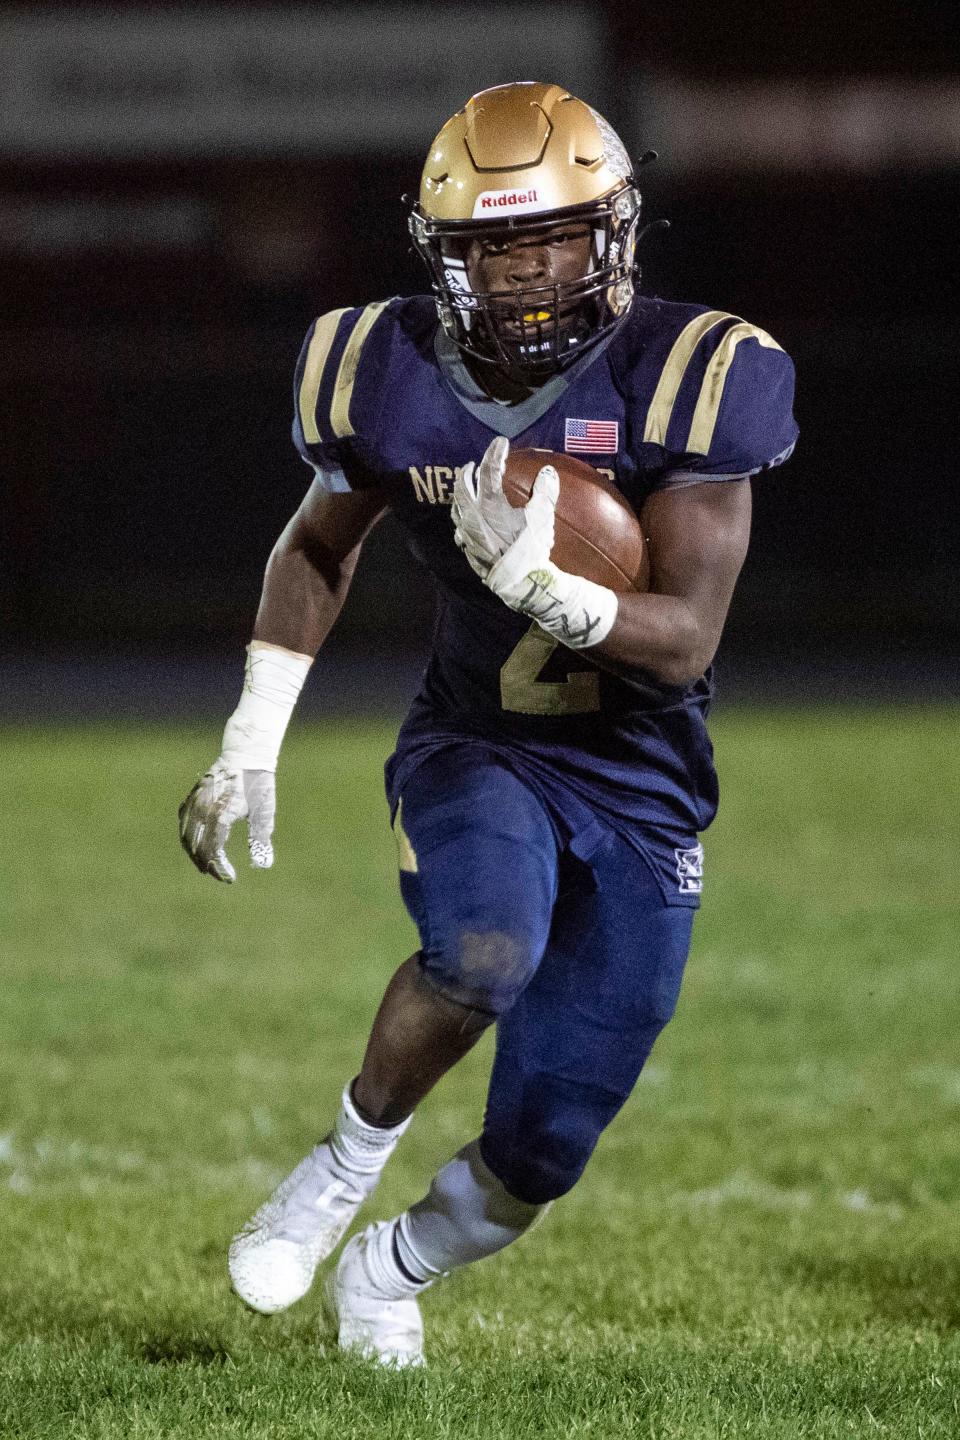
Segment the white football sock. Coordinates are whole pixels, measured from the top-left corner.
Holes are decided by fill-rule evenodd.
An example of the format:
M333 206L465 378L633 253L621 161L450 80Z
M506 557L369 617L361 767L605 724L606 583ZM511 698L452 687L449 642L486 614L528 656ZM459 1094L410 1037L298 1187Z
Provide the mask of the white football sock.
M476 1140L462 1149L435 1177L425 1198L393 1220L373 1225L365 1232L364 1269L369 1284L376 1297L389 1302L413 1298L450 1270L496 1253L519 1238L549 1209L549 1205L531 1205L510 1195L481 1159Z
M353 1102L350 1094L352 1082L348 1082L343 1091L340 1110L328 1142L335 1166L350 1175L358 1177L369 1184L375 1180L410 1123L412 1116L392 1127L380 1127L371 1125L362 1119Z
M434 1275L422 1280L412 1279L398 1262L397 1249L397 1237L399 1219L388 1222L375 1224L368 1229L364 1237L367 1243L363 1252L363 1263L367 1280L374 1294L380 1299L391 1302L408 1299L422 1293L432 1282Z
M465 1147L436 1174L427 1196L397 1218L391 1254L394 1269L410 1283L427 1283L457 1267L488 1257L517 1240L545 1213L549 1206L528 1204L509 1194L482 1160L476 1140Z

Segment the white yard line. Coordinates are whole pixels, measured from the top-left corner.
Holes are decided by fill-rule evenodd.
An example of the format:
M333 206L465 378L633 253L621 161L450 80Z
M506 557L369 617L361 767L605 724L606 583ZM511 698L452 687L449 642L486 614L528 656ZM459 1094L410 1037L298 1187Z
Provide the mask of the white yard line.
M284 1172L253 1156L228 1164L212 1164L187 1155L158 1159L129 1148L113 1148L75 1138L44 1136L18 1139L13 1133L0 1134L0 1183L17 1193L66 1188L89 1193L111 1186L154 1189L165 1187L185 1178L212 1189L230 1189L248 1186L265 1191L276 1187Z
M848 1191L830 1191L820 1197L807 1188L779 1187L739 1170L715 1186L696 1191L674 1191L671 1197L674 1204L693 1209L716 1209L724 1206L745 1203L766 1211L803 1210L817 1203L837 1205L851 1212L900 1220L905 1213L898 1203L874 1200L866 1189L860 1188Z
M186 1154L160 1159L128 1147L115 1148L75 1138L45 1136L18 1139L14 1132L0 1134L0 1185L20 1195L59 1189L91 1194L110 1188L158 1190L185 1180L211 1190L251 1189L267 1194L278 1184L284 1172L254 1155L226 1164L209 1163ZM818 1203L836 1205L852 1213L898 1220L905 1212L898 1203L875 1200L864 1187L821 1194L803 1187L780 1187L740 1169L713 1186L693 1191L673 1191L668 1198L674 1206L696 1211L746 1204L768 1212L805 1210ZM602 1192L602 1176L596 1177Z
M960 1068L943 1064L934 1064L915 1068L907 1072L907 1083L926 1088L934 1088L940 1092L940 1098L951 1104L960 1104Z
M731 1202L748 1202L770 1210L795 1209L807 1208L814 1202L810 1191L802 1189L784 1189L757 1179L739 1170L726 1178L716 1186L692 1192L674 1192L674 1201L696 1208L715 1208Z

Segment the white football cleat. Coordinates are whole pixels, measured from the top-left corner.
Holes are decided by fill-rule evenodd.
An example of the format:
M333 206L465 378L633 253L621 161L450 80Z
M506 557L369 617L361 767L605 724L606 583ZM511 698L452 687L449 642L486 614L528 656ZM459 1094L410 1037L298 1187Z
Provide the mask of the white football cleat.
M335 1269L326 1276L323 1283L325 1309L336 1331L339 1346L392 1369L425 1365L422 1318L415 1296L428 1287L429 1281L418 1285L401 1278L394 1265L385 1271L381 1253L388 1255L394 1222L376 1222L348 1242Z
M319 1263L331 1253L379 1179L379 1171L369 1176L356 1175L353 1184L334 1171L330 1147L324 1140L290 1174L231 1241L228 1264L234 1290L247 1305L263 1314L274 1314L291 1306L310 1290Z

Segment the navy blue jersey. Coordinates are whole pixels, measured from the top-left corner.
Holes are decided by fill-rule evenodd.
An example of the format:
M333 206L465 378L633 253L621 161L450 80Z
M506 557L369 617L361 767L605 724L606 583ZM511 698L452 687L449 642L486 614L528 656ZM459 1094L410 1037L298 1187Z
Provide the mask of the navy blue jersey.
M778 465L791 454L798 431L792 415L793 366L785 353L767 333L724 312L642 298L612 336L519 404L504 405L486 396L438 325L433 299L412 296L321 316L308 333L296 370L294 440L300 453L332 491L382 487L413 552L437 582L438 608L432 653L422 686L401 731L395 763L401 771L453 738L483 738L551 788L559 780L617 828L653 827L682 841L711 822L718 790L705 723L710 694L709 674L686 690L665 686L641 670L630 680L614 677L510 610L480 582L455 544L450 505L455 478L466 462L479 460L495 434L507 435L513 445L576 453L609 477L638 512L647 496L662 486L741 478Z

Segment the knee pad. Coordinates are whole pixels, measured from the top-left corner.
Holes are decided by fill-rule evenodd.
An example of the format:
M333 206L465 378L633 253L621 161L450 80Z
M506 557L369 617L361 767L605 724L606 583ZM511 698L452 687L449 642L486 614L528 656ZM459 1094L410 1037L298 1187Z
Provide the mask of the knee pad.
M480 1143L480 1154L491 1171L498 1176L511 1195L528 1204L542 1205L567 1193L579 1180L603 1130L621 1107L624 1097L600 1086L576 1084L551 1076L527 1077L519 1104L508 1122L505 1116L488 1116Z
M422 972L440 993L446 998L495 1018L509 1010L537 970L544 944L518 930L451 928L450 932L422 949L419 961Z
M398 797L395 825L401 825L407 848L400 872L401 893L420 934L423 972L447 998L497 1017L510 1007L535 972L548 941L557 886L557 842L552 820L535 792L498 758L479 747L456 747L422 762L404 797Z

